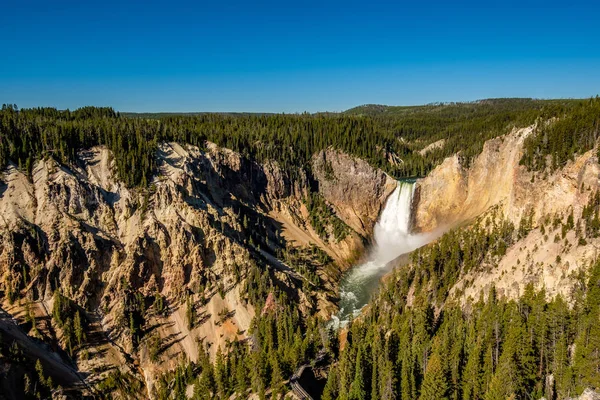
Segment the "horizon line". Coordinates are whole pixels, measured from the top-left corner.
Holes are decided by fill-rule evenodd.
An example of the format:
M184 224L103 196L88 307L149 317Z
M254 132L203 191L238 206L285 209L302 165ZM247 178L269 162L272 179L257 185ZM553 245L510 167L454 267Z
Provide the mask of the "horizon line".
M203 114L279 114L283 115L322 114L330 113L334 114L343 113L356 108L372 106L383 107L415 107L442 106L466 104L477 104L485 101L500 100L526 100L539 101L570 100L574 101L590 99L599 96L599 94L581 97L492 97L480 98L472 100L444 101L435 101L427 103L415 104L395 104L373 103L364 103L344 109L335 111L329 110L316 111L312 112L306 110L302 111L236 111L234 110L224 111L133 111L119 110L109 105L92 105L88 104L72 108L59 108L55 106L47 105L23 107L18 107L19 104L3 102L2 106L17 106L18 109L53 108L59 111L73 111L87 107L102 108L111 108L116 112L123 114Z

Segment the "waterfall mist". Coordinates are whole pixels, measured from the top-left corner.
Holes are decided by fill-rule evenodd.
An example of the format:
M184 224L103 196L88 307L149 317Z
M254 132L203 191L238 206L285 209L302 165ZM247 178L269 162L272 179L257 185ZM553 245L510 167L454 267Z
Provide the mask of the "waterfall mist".
M366 261L352 268L343 276L340 286L340 310L337 316L332 317L332 321L335 326L344 325L353 317L357 315L368 302L372 293L377 289L381 277L390 270L389 263L400 256L410 252L427 243L431 236L410 234L411 209L414 187L414 183L404 182L398 182L398 186L388 198L374 230L373 242L367 256Z

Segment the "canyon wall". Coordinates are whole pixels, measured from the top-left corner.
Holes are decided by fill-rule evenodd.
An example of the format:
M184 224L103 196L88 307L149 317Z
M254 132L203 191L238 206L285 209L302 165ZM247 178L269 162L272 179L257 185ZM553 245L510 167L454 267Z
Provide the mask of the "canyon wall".
M33 313L40 336L45 342L66 344L63 332L52 319L53 302L57 291L74 302L85 316L94 343L84 348L89 357L77 357L78 370L88 374L90 382L100 379L107 368L116 366L141 375L150 389L156 373L175 367L181 354L196 361L201 341L208 346L212 355L229 340L246 338L255 311L244 288L256 268L298 300L302 312L330 314L334 308L335 290L339 274L362 249L388 194L393 190L393 180L364 162L339 152L328 151L314 157L313 182L302 172L292 178L275 163L258 164L234 152L209 143L206 149L164 142L157 152L158 172L146 190L128 188L117 179L111 153L107 149L99 147L80 152L75 163L68 167L48 158L35 163L30 178L12 164L3 174L0 187L0 275L3 289L2 308L20 320ZM324 234L318 235L311 223L305 200L314 186L336 217L349 227L343 240L335 240L328 225ZM311 294L303 290L303 276L292 262L314 262L315 251L323 251L331 259L316 269L324 286ZM139 306L145 309L144 338L137 344L130 319ZM152 361L149 348L157 336L161 347L158 360ZM196 315L194 323L188 321L190 307ZM157 299L164 303L164 310L157 310ZM285 256L292 251L297 251L295 260Z
M417 182L413 215L413 229L418 232L431 232L465 226L477 218L491 217L492 209L496 218L510 220L517 228L527 220L531 220L528 234L511 246L495 268L484 266L462 277L453 290L462 300L477 299L495 285L499 294L515 298L523 294L526 285L532 283L538 289L545 289L549 297L560 293L567 299L571 299L571 292L578 283L577 276L595 259L600 242L596 239L580 241L575 226L560 229L551 226L550 221L560 219L560 226L565 225L569 214L575 222L581 218L583 209L600 186L600 166L594 150L578 156L554 172L534 173L519 164L525 138L533 132L534 127L528 127L486 142L480 155L475 158L469 166L464 166L459 153L447 159L427 176Z

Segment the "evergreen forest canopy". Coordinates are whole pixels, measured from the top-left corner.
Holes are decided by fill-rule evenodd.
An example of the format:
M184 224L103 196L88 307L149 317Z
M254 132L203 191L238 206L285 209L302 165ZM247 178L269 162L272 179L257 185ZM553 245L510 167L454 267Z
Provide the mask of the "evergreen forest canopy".
M523 162L530 168L543 168L546 154L552 154L555 166L572 156L576 150L589 150L595 142L598 130L599 100L562 100L495 99L468 103L438 104L410 107L361 106L341 114L295 114L121 114L110 108L84 107L74 111L45 108L19 109L12 105L4 105L0 113L0 167L5 168L10 161L29 174L36 159L52 156L60 162L68 164L74 161L78 150L98 145L105 145L114 153L118 177L130 187L146 187L156 167L155 153L158 143L172 141L204 147L207 140L236 151L256 161L275 160L291 175L302 169L310 173L310 161L313 154L330 146L366 160L397 178L423 176L447 157L458 152L467 163L480 152L485 141L509 131L514 127L528 126L540 119L558 118L558 123L545 126L529 144ZM442 138L445 144L422 154L418 151ZM572 138L565 138L564 133L574 126L578 132Z

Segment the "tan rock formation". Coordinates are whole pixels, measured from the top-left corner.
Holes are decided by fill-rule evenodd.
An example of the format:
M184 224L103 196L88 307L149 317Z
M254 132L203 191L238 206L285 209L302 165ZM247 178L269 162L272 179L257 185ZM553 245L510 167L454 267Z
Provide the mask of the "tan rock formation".
M397 182L382 171L375 170L365 161L351 157L344 153L333 150L327 150L319 153L313 157L313 170L319 185L319 190L327 201L333 206L337 213L352 229L365 237L369 237L372 233L374 225L387 198L396 187Z
M426 232L466 225L476 217L484 215L494 207L500 210L499 217L509 219L517 228L524 217L531 215L533 228L529 234L509 248L506 255L494 266L484 266L463 276L452 292L461 295L462 302L468 299L478 299L481 293L487 294L493 284L500 294L513 298L522 295L526 285L532 282L537 289L544 288L549 298L559 293L568 299L575 281L574 276L597 257L597 248L600 244L596 239L580 245L573 229L566 233L566 237L546 226L546 234L540 230L544 218L559 218L564 222L570 213L578 220L591 195L600 188L600 166L593 150L581 155L561 169L551 174L533 174L519 164L524 140L533 131L532 126L486 142L482 152L468 168L463 166L458 155L448 158L425 178L417 183L414 211L414 226L417 231ZM555 240L557 233L562 237L559 241Z

